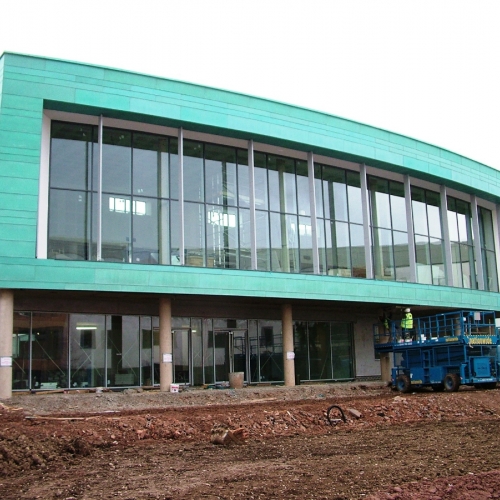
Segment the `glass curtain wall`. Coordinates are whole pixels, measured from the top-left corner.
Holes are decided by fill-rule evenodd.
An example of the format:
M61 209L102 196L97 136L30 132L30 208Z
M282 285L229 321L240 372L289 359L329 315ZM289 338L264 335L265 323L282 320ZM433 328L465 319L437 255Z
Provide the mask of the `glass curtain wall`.
M170 165L177 166L177 140L161 136L117 129L103 128L102 191L102 259L106 261L148 264L178 264L178 234L170 235ZM69 123L53 122L51 136L49 221L48 258L76 260L96 260L97 218L97 171L97 127ZM174 249L170 251L171 239Z
M371 213L372 247L374 266L374 274L376 279L385 280L410 281L410 275L406 209L404 193L404 184L370 176L368 180L368 185Z
M477 282L475 268L475 260L472 227L472 220L470 203L451 197L447 197L447 211L452 257L452 264L453 280L454 286L475 289L477 288Z
M92 236L93 205L95 201L97 186L92 174L93 157L97 140L95 128L89 125L84 125L53 122L51 133L51 146L49 184L50 188L48 247L48 257L53 259L74 260L91 260L96 258L95 234Z
M254 156L255 176L256 234L257 242L257 265L259 270L295 273L313 273L312 250L312 237L307 162L256 152Z
M483 267L484 281L486 290L491 291L498 292L498 278L496 266L496 259L494 239L493 221L492 212L482 207L478 207L479 224L481 243L481 255Z
M427 284L442 285L446 285L446 276L444 262L444 244L442 232L441 221L440 194L420 188L412 187L411 192L414 232L416 255L417 282Z
M240 269L251 269L250 246L250 215L249 206L250 200L247 152L234 148L186 140L184 144L184 163L185 237L186 265L205 267Z
M295 371L300 380L333 380L349 379L354 377L353 360L353 339L350 324L323 322L305 322L295 321L294 328Z
M102 203L102 259L109 262L180 265L179 187L177 138L107 127L103 128L102 201L98 197L98 126L52 121L49 184L48 257L54 259L77 260L96 260L97 254L98 208ZM250 178L247 150L189 140L184 140L184 262L189 266L237 269L251 269ZM307 162L256 151L254 159L257 270L297 273L313 273L311 211ZM316 163L314 169L320 274L347 277L366 277L360 178L359 173ZM375 279L409 281L410 275L406 212L403 183L368 176L371 224L371 240ZM417 282L427 284L446 285L439 194L412 186L411 193L415 237ZM448 196L447 212L452 250L454 286L477 289L470 203ZM491 211L479 207L481 250L486 290L498 291L498 283Z
M315 164L316 206L318 232L318 245L320 261L320 273L330 275L348 277L366 277L366 267L364 249L364 239L361 203L361 190L359 173L353 172L330 166Z

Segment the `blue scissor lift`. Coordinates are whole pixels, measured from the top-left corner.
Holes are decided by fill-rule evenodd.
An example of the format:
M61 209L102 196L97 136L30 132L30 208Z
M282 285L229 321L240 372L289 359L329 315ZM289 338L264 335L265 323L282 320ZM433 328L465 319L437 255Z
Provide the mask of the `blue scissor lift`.
M436 391L457 391L460 385L466 385L482 388L494 388L499 378L499 330L496 326L494 311L481 311L461 310L419 318L414 318L413 329L405 331L399 322L389 322L389 328L382 328L380 324L374 325L374 335L375 351L381 354L393 353L393 367L391 373L392 386L401 392L408 392L417 387L431 387Z

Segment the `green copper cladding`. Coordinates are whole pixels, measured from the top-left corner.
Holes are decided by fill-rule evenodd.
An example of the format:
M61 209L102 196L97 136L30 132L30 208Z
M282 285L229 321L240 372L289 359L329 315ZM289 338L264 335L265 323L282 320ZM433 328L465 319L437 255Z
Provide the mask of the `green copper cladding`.
M390 132L319 112L254 97L197 85L107 68L44 58L5 53L0 59L0 266L0 288L23 288L65 290L85 290L227 295L258 297L305 298L322 300L363 301L383 300L451 307L499 309L499 294L439 286L292 274L121 264L97 262L64 262L35 259L42 119L44 109L83 113L177 127L266 143L358 162L441 184L496 202L500 199L500 172L451 152Z

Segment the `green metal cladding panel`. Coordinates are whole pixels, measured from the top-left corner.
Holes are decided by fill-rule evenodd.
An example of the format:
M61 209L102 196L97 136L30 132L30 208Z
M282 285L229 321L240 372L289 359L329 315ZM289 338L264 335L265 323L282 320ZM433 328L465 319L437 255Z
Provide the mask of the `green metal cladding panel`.
M374 297L391 302L413 302L451 307L467 307L479 303L484 308L499 309L499 294L433 286L317 276L207 269L86 262L66 262L35 259L38 189L42 116L44 107L142 121L254 140L349 159L446 184L470 192L471 185L478 196L496 201L500 200L500 172L448 151L390 132L319 112L254 97L166 79L77 63L6 53L0 61L0 287L14 288L91 290L140 292L231 295L349 301L373 301Z

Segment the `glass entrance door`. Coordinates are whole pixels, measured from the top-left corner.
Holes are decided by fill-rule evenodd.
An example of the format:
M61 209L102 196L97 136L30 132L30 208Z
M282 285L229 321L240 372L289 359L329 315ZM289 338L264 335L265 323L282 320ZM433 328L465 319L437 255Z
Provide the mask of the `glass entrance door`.
M215 378L215 383L225 382L229 381L229 372L244 372L244 381L247 377L247 358L246 354L247 330L236 330L232 331L214 331L214 356Z
M174 368L173 379L174 383L181 384L190 385L192 380L191 346L191 329L177 329L172 331L173 351L173 360Z

